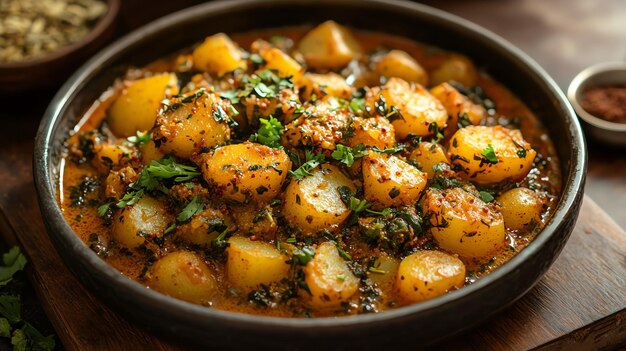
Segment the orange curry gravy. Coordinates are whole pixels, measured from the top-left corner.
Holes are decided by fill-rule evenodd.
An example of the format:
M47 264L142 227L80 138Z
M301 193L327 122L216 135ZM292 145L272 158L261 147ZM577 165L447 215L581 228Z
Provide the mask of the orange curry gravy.
M107 173L94 166L92 162L76 162L71 151L78 146L80 135L100 126L107 117L107 110L120 93L121 87L119 83L103 94L85 115L68 140L68 154L61 166L63 174L59 202L63 212L70 225L86 244L123 275L148 285L146 277L154 260L169 252L180 250L184 245L174 240L166 240L161 247L126 249L115 244L106 221L98 213L98 207L108 200L99 198ZM520 128L524 138L538 152L530 173L520 183L499 184L492 188L494 196L510 186L522 186L535 190L545 202L541 222L524 231L506 230L508 244L492 256L482 259L462 259L467 268L465 284L471 284L504 263L525 247L541 229L552 211L560 190L561 176L553 147L546 133L532 112L507 89L484 74L479 74L476 85L482 88L481 97L488 97L496 109L490 109L481 124L488 125L502 124L511 128ZM391 281L377 278L375 272L361 272L363 281L368 281L369 285L360 287L358 292L338 307L326 309L311 308L298 297L302 292L288 292L277 290L275 294L293 294L289 299L266 299L261 303L254 298L253 293L240 291L230 287L227 281L224 261L213 258L200 248L186 247L199 253L216 278L220 291L206 304L213 308L246 313L290 317L338 316L368 312L377 312L407 304L398 297ZM379 33L362 32L354 30L353 34L361 45L365 53L373 52L382 48L403 50L416 59L427 72L431 72L453 54L406 39ZM259 38L268 39L273 36L288 37L296 43L311 28L305 27L268 30L233 35L232 39L248 51L252 42ZM341 246L354 261L365 262L366 257L380 253L383 249L349 237ZM144 70L155 72L175 71L176 55L149 64ZM428 226L423 224L425 229L419 246L413 250L432 249L437 247L429 233ZM360 266L356 264L349 266L358 272ZM396 253L395 257L402 258L407 253ZM271 245L276 245L275 240L270 240ZM447 137L442 144L449 142Z

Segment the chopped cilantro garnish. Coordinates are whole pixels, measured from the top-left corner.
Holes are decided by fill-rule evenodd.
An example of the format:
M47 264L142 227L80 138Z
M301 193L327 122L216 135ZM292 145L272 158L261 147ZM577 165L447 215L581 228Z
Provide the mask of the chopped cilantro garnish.
M428 131L432 133L434 137L434 140L433 138L432 143L437 143L443 139L445 137L444 136L436 122L433 122L429 124Z
M200 212L204 209L204 205L201 203L200 198L199 196L195 196L192 200L181 212L176 219L180 222L185 222L189 220L194 215Z
M494 200L494 198L492 194L488 192L484 191L480 191L479 193L480 197L483 202L488 203Z
M367 200L360 200L352 196L350 199L349 208L353 211L357 213L361 212L365 210L371 206L371 202L370 204Z
M254 139L260 143L264 145L269 146L275 148L283 148L280 144L281 135L284 129L283 126L279 120L270 115L268 119L260 118L259 121L261 125L257 133L254 134Z
M314 154L311 150L306 150L305 155L306 159L305 162L294 171L289 171L289 173L294 179L299 180L303 179L304 177L312 175L311 170L312 170L321 164L325 161L324 155L320 152Z
M367 155L367 150L363 144L359 144L353 147L349 147L341 144L338 144L335 150L331 155L334 159L341 162L349 167L353 165L354 161Z
M483 160L488 163L494 164L498 163L498 159L492 146L492 145L489 144L482 152Z
M292 262L297 265L305 265L313 258L315 254L315 250L313 247L309 246L304 246L301 248L295 248L293 251Z
M143 132L137 131L135 136L130 136L126 139L135 145L140 148L147 144L151 139L152 136L150 132Z
M404 150L405 146L401 144L397 145L397 146L390 148L381 149L375 146L371 150L379 153L383 153L389 155L391 155L399 152L403 150Z

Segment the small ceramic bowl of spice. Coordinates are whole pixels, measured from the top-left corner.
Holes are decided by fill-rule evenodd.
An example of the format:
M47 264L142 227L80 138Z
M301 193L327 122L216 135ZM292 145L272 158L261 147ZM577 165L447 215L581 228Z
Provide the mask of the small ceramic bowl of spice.
M119 12L120 0L0 0L0 93L15 93L52 87L59 84L65 79L87 59L101 48L112 38L115 31L115 20Z
M615 146L626 147L626 61L620 62L610 62L594 65L582 71L574 78L569 87L567 95L577 114L582 120L587 133L598 141Z

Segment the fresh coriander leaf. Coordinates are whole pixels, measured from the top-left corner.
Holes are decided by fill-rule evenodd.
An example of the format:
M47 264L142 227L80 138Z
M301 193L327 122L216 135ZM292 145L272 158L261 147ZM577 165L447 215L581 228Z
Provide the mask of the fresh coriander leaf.
M275 148L283 148L280 144L281 136L283 132L284 128L280 121L274 117L270 115L268 119L260 118L259 121L261 125L258 131L255 135L255 139L260 143L267 146Z
M14 347L13 350L44 351L50 351L54 349L55 345L54 335L50 335L46 337L41 334L38 330L28 323L25 323L23 327L14 331L11 342Z
M176 223L177 222L172 222L164 231L163 233L164 235L169 233L175 230L177 226Z
M349 107L353 112L357 113L361 111L365 111L365 99L363 98L354 98L350 101L349 106Z
M26 336L23 330L19 329L18 329L13 332L13 334L11 339L11 343L13 346L13 351L27 351L28 349L28 341Z
M150 175L158 180L172 179L178 183L188 181L201 175L201 174L195 166L186 165L175 162L173 158L168 155L160 160L155 160L151 161L150 165L145 169ZM157 186L150 186L148 190L152 190Z
M521 148L522 149L518 149L517 152L516 152L519 158L526 158L527 152L525 149Z
M11 327L9 321L5 318L0 318L0 337L2 337L9 338L11 335Z
M150 132L143 132L137 131L135 136L130 136L126 139L135 145L140 148L147 144L151 139L152 136Z
M220 97L223 99L226 99L230 101L233 105L238 103L240 102L239 95L238 97L239 91L236 89L232 89L234 90L230 90L223 92L220 93Z
M0 295L0 314L5 318L12 324L16 323L21 321L21 312L20 314L21 304L20 297L13 295L8 295Z
M297 265L305 265L313 258L315 254L315 250L313 247L309 246L304 246L301 248L294 248L293 253L292 262Z
M393 187L389 192L388 194L391 199L393 199L400 195L401 192L399 188Z
M492 146L492 145L489 144L482 152L483 160L486 160L487 163L496 164L498 163L498 159Z
M480 191L479 193L480 197L481 198L483 202L488 203L494 200L494 199L493 195L488 192L484 191Z
M17 246L14 246L11 250L3 255L3 265L0 269L0 286L4 286L11 281L14 274L18 271L22 270L25 266L27 262L25 257Z
M338 144L336 148L331 155L334 159L350 167L352 166L355 160L363 157L367 155L367 150L363 144L359 144L353 147L349 147L341 144Z
M354 196L350 198L349 208L355 212L358 213L363 211L370 207L372 205L366 200L360 200L356 198Z
M249 58L251 62L255 64L256 65L262 65L266 62L265 61L259 54L253 53L255 54L251 54Z
M293 244L297 242L297 239L294 237L289 237L291 238L287 238L286 241L288 243Z
M337 242L333 241L339 253L345 260L352 261L352 257L342 248L341 248Z
M119 208L123 208L127 206L131 206L138 202L144 194L144 190L142 189L143 190L133 191L125 194L115 205Z
M185 222L189 220L194 215L201 212L204 208L204 206L201 202L199 196L195 196L192 200L181 212L176 219L180 222Z
M97 208L97 212L100 217L104 217L108 211L111 205L111 203L106 203Z
M432 133L434 137L434 140L433 138L432 143L437 143L443 139L445 137L444 136L436 122L433 122L429 124L428 131Z
M294 179L299 180L303 179L305 177L312 175L311 171L325 161L324 155L320 152L314 155L312 151L306 150L305 155L306 161L294 171L289 171L289 173Z
M369 209L366 209L366 212L375 215L383 216L385 217L390 216L396 213L398 211L392 208L386 208L380 211L377 211Z
M381 149L375 146L371 150L379 153L383 153L389 155L391 155L399 152L405 149L405 146L401 144L397 145L397 146L390 148Z
M458 114L457 125L458 129L461 129L466 127L472 125L471 121L467 113L463 112Z

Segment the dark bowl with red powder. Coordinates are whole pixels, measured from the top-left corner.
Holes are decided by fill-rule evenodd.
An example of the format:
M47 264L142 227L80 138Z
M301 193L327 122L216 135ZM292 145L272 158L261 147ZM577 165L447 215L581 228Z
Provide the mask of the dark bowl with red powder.
M582 71L575 77L569 87L567 95L577 114L582 121L588 135L599 141L613 146L626 147L626 61L597 64Z

